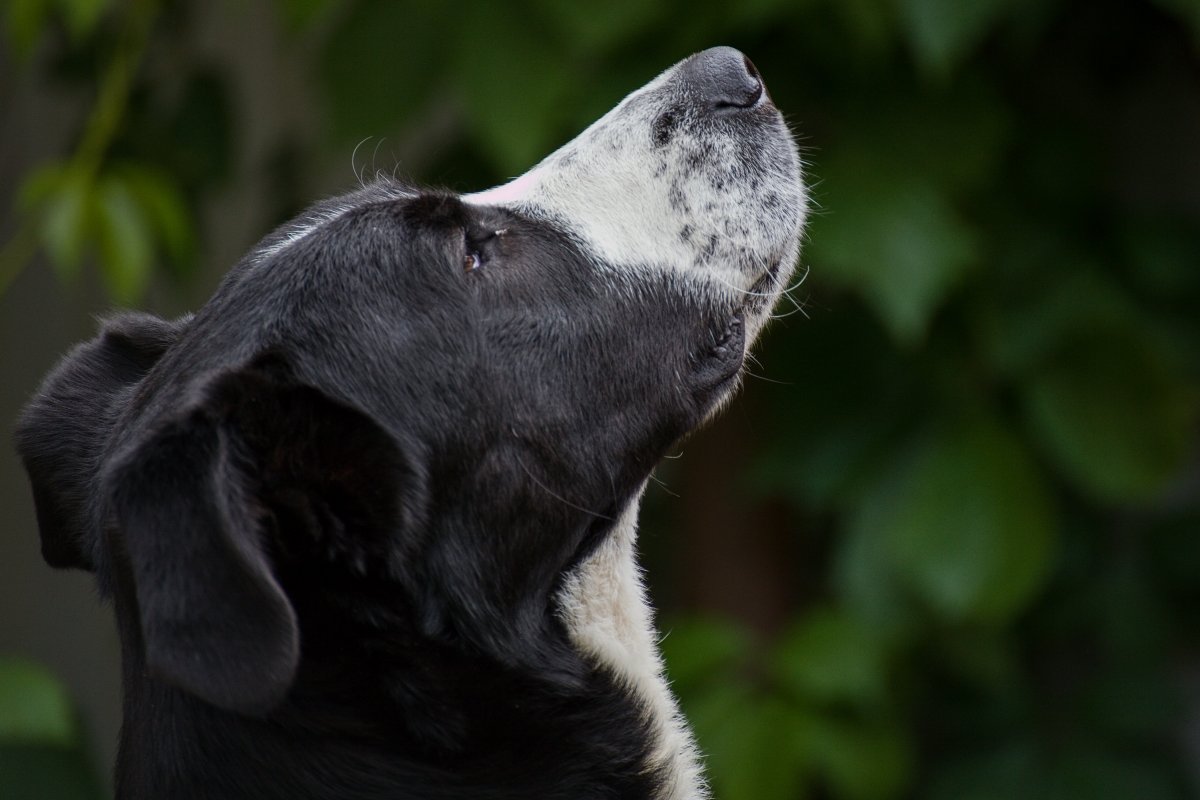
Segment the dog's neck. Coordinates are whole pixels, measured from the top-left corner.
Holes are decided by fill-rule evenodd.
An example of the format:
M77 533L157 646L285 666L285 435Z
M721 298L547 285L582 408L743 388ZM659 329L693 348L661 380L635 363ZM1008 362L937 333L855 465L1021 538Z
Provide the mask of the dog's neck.
M643 486L619 518L610 536L565 580L558 599L563 620L575 645L623 678L645 706L657 741L653 766L664 770L665 786L659 800L695 800L709 796L693 737L663 674L664 668L636 549L637 519Z

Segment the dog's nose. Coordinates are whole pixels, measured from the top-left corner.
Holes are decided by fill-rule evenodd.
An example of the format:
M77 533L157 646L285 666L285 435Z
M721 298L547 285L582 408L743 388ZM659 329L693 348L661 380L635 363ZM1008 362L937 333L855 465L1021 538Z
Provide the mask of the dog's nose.
M730 47L714 47L694 55L682 64L681 75L684 85L712 109L717 111L749 108L758 103L764 92L763 83L755 66L742 52Z

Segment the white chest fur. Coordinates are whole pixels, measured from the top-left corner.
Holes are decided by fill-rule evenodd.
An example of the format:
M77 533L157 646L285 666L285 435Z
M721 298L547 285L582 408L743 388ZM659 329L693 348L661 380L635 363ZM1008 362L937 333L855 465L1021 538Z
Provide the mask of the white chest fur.
M708 795L694 740L665 679L650 607L636 554L636 527L641 491L618 520L611 535L567 577L559 597L562 616L575 645L627 683L631 692L641 701L657 738L653 767L662 766L669 780L659 800L698 800Z

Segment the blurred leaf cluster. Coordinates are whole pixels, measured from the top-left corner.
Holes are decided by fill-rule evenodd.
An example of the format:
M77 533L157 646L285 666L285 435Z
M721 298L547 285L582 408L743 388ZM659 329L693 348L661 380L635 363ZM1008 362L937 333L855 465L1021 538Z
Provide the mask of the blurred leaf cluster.
M745 496L782 504L817 561L802 574L820 576L786 632L765 637L750 623L683 615L663 642L673 681L702 742L718 798L1158 800L1196 796L1198 775L1181 733L1198 711L1183 701L1200 664L1200 503L1196 464L1200 377L1200 133L1200 4L1194 0L748 0L744 2L472 0L446 5L388 0L277 0L272 8L322 107L320 134L276 143L279 216L301 204L304 166L374 138L425 132L437 141L416 179L475 189L519 172L678 57L718 42L750 53L800 134L816 202L803 261L809 280L792 292L798 312L769 336L761 362L777 384L752 384L750 394L771 433L746 466ZM197 0L12 0L6 32L21 62L95 94L73 152L32 172L19 192L27 228L66 279L93 253L115 300L134 302L157 271L180 276L204 259L196 212L231 175L231 154L246 125L232 110L238 77L200 60L170 57L199 14Z
M24 222L0 254L0 293L40 248L64 282L74 282L87 259L97 263L106 290L117 303L133 304L143 297L157 269L176 278L192 269L198 256L194 218L205 195L229 170L232 131L228 84L201 65L186 63L167 71L161 65L187 34L183 10L151 0L13 0L7 5L6 33L15 69L41 69L64 98L92 97L71 151L31 170L16 193L15 204Z
M85 753L76 715L63 687L40 667L17 659L3 658L0 662L0 796L8 798L45 798L49 800L100 800L105 794Z

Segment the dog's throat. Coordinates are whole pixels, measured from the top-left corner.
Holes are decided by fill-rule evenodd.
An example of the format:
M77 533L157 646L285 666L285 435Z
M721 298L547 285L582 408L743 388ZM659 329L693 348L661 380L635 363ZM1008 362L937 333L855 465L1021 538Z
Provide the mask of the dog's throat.
M636 526L644 484L620 515L608 534L568 574L558 595L558 609L573 644L603 668L612 672L634 695L633 699L645 709L655 739L651 763L647 767L662 772L665 784L657 800L693 800L704 796L702 774L694 742L665 678L650 606L636 553Z

